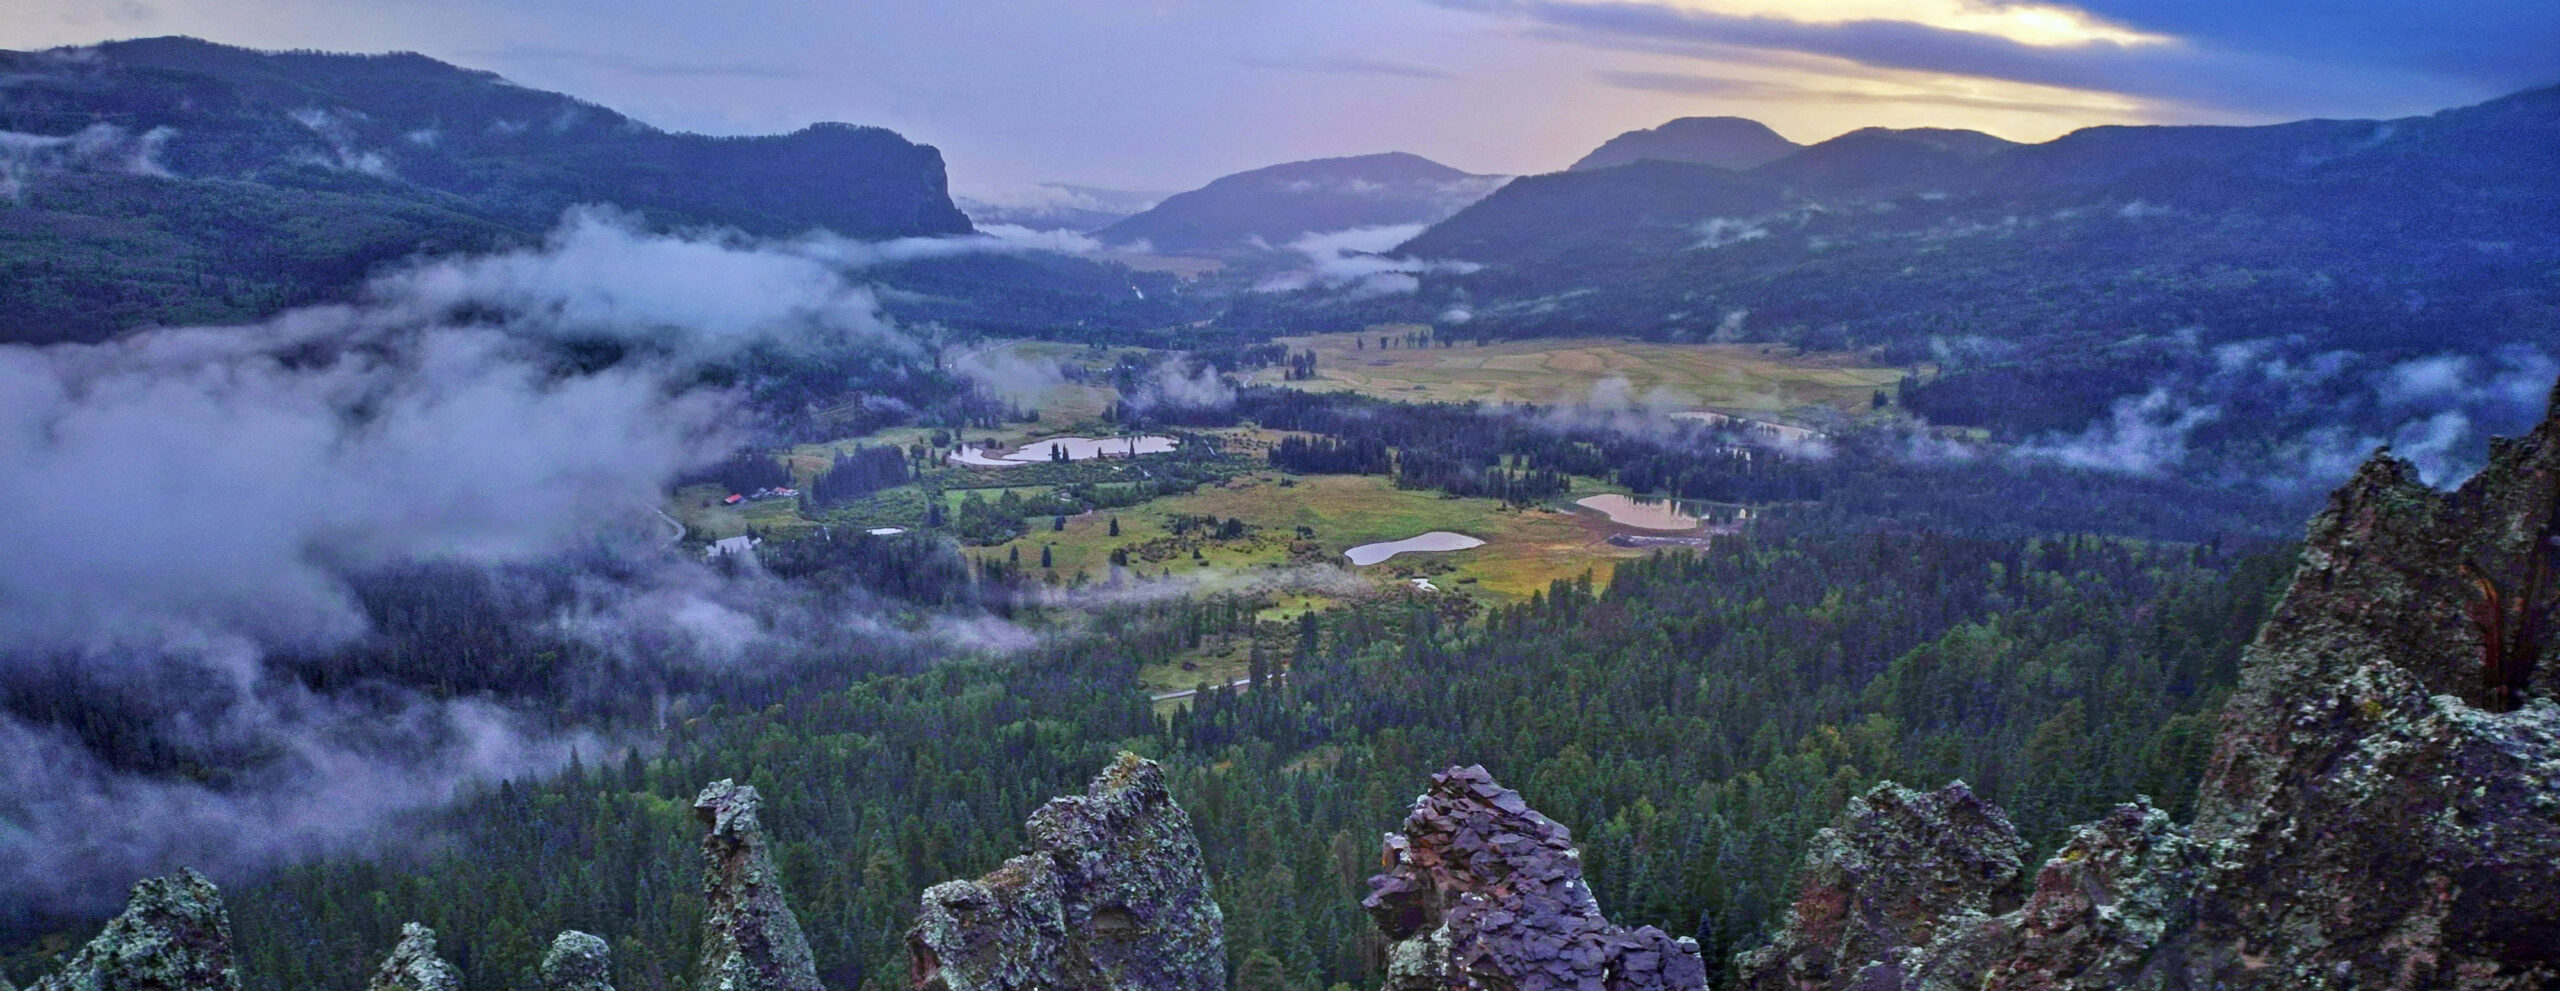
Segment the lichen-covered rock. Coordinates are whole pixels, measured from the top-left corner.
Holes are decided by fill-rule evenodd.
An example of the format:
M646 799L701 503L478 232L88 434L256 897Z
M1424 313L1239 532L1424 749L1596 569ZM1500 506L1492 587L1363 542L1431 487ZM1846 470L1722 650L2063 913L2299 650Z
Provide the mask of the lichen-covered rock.
M610 950L603 938L572 930L559 933L541 961L540 974L542 991L613 991L610 976Z
M2097 822L2079 827L2060 851L2042 867L2022 909L1968 936L1977 946L1946 945L1932 970L1965 987L1989 991L2034 989L2088 991L2178 982L2168 968L2176 962L2155 951L2192 924L2190 896L2203 865L2203 853L2164 812L2137 798Z
M182 870L178 875L140 881L133 888L126 908L57 973L36 980L28 991L238 991L242 984L235 965L229 918L217 888L195 872Z
M2489 465L2452 494L2429 489L2409 464L2378 453L2313 521L2294 581L2247 653L2239 689L2225 708L2194 824L2183 836L2158 810L2132 805L2083 830L2039 875L2035 897L2017 913L1946 927L1932 945L1893 961L1844 945L1841 933L1792 926L1779 940L1804 943L1781 961L1754 954L1743 961L1769 988L1837 987L1840 962L1913 979L1871 987L2094 989L2337 989L2497 991L2560 987L2560 401L2560 398L2549 418L2527 437L2494 443ZM1821 952L1837 951L1829 970L1815 970Z
M2027 847L2002 811L1959 781L1929 793L1885 783L1852 800L1838 821L1817 834L1809 850L1788 920L1771 944L1744 955L1738 962L1744 988L1758 991L1830 988L1872 991L1929 986L1933 974L1972 969L1986 948L1973 945L1969 935L2018 903Z
M1517 792L1501 786L1479 765L1436 773L1399 833L1386 834L1387 873L1371 878L1364 906L1388 939L1386 988L1390 991L1449 991L1453 989L1500 989L1504 991L1668 991L1706 988L1706 971L1694 940L1673 938L1651 925L1630 930L1609 923L1582 877L1580 857L1568 829L1530 808Z
M2554 706L2560 626L2560 419L2548 419L2527 437L2494 443L2490 464L2453 494L2430 491L2406 463L2378 454L2313 522L2293 585L2251 647L2239 690L2227 707L2192 833L2216 861L2198 889L2193 964L2198 974L2229 985L2300 988L2536 988L2560 985L2560 706Z
M368 991L461 991L461 981L455 969L437 954L437 933L426 926L412 922L404 925L398 942L376 971L368 986Z
M756 789L726 779L709 784L697 797L694 807L697 817L708 829L703 841L705 914L705 934L699 966L699 991L822 991L806 939L787 901L759 816L761 801Z
M933 991L1221 991L1226 985L1222 913L1214 900L1188 815L1171 797L1157 764L1125 753L1093 780L1086 795L1057 798L1036 811L1026 824L1031 849L978 880L940 883L924 892L919 918L908 937L913 985Z

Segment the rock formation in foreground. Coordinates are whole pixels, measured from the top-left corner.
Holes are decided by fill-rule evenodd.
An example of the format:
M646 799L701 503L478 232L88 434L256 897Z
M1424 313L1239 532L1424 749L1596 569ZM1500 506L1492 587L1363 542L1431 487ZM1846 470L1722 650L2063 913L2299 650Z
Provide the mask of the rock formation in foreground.
M1749 975L1781 968L1795 985L1864 987L1890 975L1897 986L1933 941L2015 907L2014 889L2030 849L2000 809L1957 781L1936 792L1919 792L1886 783L1855 799L1835 824L1819 832L1810 844L1789 926L1772 943L1745 956L1741 969Z
M1400 832L1386 835L1387 873L1369 879L1370 893L1362 904L1391 942L1387 950L1387 991L1447 991L1451 989L1498 989L1502 991L1633 991L1640 989L1704 991L1707 976L1696 943L1649 926L1629 930L1609 923L1582 877L1581 861L1568 829L1530 808L1517 792L1499 785L1480 765L1435 774Z
M697 797L693 809L708 830L704 840L705 932L699 967L699 991L824 991L817 978L813 958L802 931L789 906L758 815L762 802L756 789L724 779L708 785Z
M2247 653L2239 689L2226 708L2191 830L2140 802L2079 829L2014 912L1984 917L1978 908L2016 890L2017 879L1987 875L1937 895L1964 905L1944 910L1906 897L1911 878L1838 869L1843 862L1909 862L1914 850L1956 844L1991 859L2008 843L1993 837L1954 838L1911 824L1861 832L1857 805L1812 853L1789 924L1771 946L1738 960L1750 989L2440 988L2471 990L2560 987L2560 664L2552 655L2560 595L2560 405L2530 436L2495 443L2488 468L2451 494L2427 488L2408 463L2380 454L2367 463L2312 523L2295 581ZM1893 911L1840 924L1842 904L1900 906Z
M126 910L114 919L57 973L35 981L27 991L239 991L242 983L234 961L229 917L216 887L192 870L139 882L133 887Z
M928 889L908 939L913 987L937 991L1222 991L1226 986L1222 912L1213 898L1189 817L1172 799L1157 764L1125 753L1093 780L1086 795L1057 798L1036 811L1026 823L1031 848L980 879L946 882Z
M379 967L368 985L368 991L461 991L461 980L453 966L438 955L436 931L411 921L403 926L400 939Z
M607 943L598 936L573 930L560 933L541 961L539 974L543 991L614 991L610 977L610 955Z

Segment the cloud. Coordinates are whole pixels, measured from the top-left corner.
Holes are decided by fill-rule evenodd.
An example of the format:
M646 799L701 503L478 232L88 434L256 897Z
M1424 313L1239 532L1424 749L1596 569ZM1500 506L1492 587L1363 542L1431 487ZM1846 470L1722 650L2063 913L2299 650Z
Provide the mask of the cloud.
M485 781L553 771L579 751L594 759L611 752L611 742L589 733L543 731L504 707L477 700L433 702L410 695L391 707L355 706L276 683L200 714L210 732L255 742L266 760L227 785L131 774L109 766L66 732L0 715L0 833L0 919L32 907L54 912L109 910L134 878L190 865L227 878L244 869L413 836L413 814L451 801Z
M1769 230L1758 222L1736 218L1719 218L1710 219L1698 227L1700 239L1692 248L1703 250L1711 250L1762 238L1769 236Z
M2189 405L2161 386L2140 397L2123 399L2113 404L2108 417L2089 426L2077 436L2047 439L2020 447L2017 453L2024 457L2047 460L2074 467L2138 475L2156 475L2185 464L2190 454L2189 438L2197 428L2221 418L2220 408L2209 405Z
M2489 433L2526 427L2537 420L2560 363L2534 347L2513 346L2485 355L2447 354L2391 356L2313 349L2303 338L2261 338L2199 348L2142 394L2117 400L2104 417L2076 433L2043 435L2017 447L2017 455L2096 470L2153 477L2174 472L2234 485L2255 485L2287 496L2331 487L2374 450L2386 446L2418 467L2422 478L2437 485L2457 484L2481 466Z
M70 135L46 135L0 130L0 198L12 203L22 202L31 182L48 173L71 171L102 171L167 178L170 174L158 161L159 152L177 132L173 128L157 127L138 135L114 124L96 123Z
M1885 6L1844 6L1859 15L1826 20L1779 7L1644 0L1433 0L1441 7L1489 14L1539 26L1580 44L1718 61L1753 61L1772 53L1811 59L1829 76L1924 75L2004 82L2263 115L2334 112L2339 106L2441 102L2476 98L2476 90L2423 75L2374 67L2352 70L2253 44L2194 44L2162 32L2134 29L2077 8L2046 4L1932 3L1901 11ZM1973 18L2028 15L2008 28ZM1670 82L1661 75L1637 75L1617 82Z
M344 572L422 556L505 562L559 552L605 524L647 512L666 478L722 447L729 404L716 393L675 393L654 369L615 370L567 379L552 375L523 347L494 332L445 327L430 333L377 333L357 310L308 314L259 329L155 331L96 347L0 347L0 456L13 467L0 482L0 531L12 546L12 566L0 570L0 638L22 647L152 643L186 633L238 634L269 643L325 647L361 631L361 620L340 577Z
M1056 229L1040 230L1013 224L980 225L979 232L996 243L989 246L990 250L998 249L1029 252L1034 251L1073 255L1088 255L1108 250L1100 241L1077 232Z
M1331 55L1285 58L1248 58L1244 63L1252 67L1287 71L1342 75L1359 75L1422 80L1450 80L1458 78L1458 74L1442 67L1421 63L1347 55Z
M967 352L953 363L953 371L976 384L987 393L1010 402L1033 404L1065 383L1064 372L1056 360L1022 358L1000 350Z
M1233 405L1237 395L1236 387L1212 367L1205 365L1194 366L1187 360L1175 359L1160 362L1139 380L1136 387L1123 397L1123 403L1133 410L1141 412L1158 408L1193 409L1222 409Z
M1419 287L1421 274L1466 274L1482 269L1477 263L1449 260L1427 260L1386 254L1428 228L1423 223L1358 228L1305 235L1287 245L1289 250L1304 256L1308 266L1267 278L1254 288L1259 292L1283 292L1317 288L1341 292L1350 299L1415 292Z
M607 207L568 210L561 225L537 248L421 265L387 274L367 288L366 305L406 321L498 318L511 333L556 337L599 335L679 342L712 353L758 342L865 343L910 353L913 343L883 316L876 291L859 277L865 270L905 263L972 255L1046 252L1076 254L1099 250L1098 244L1077 234L997 225L977 235L861 241L824 233L788 240L759 240L732 231L650 232L635 218Z
M1024 249L992 237L870 244L831 239L756 242L728 233L652 234L607 211L574 211L544 244L513 252L416 264L376 279L350 304L304 308L252 326L150 329L97 345L0 346L0 577L0 918L35 907L93 909L134 877L185 863L233 873L336 845L396 839L399 820L482 780L554 769L573 748L601 758L612 734L578 725L554 696L432 696L365 662L320 690L295 665L420 634L375 628L377 596L445 589L415 570L528 583L488 593L478 629L509 630L538 662L526 676L606 708L645 705L666 671L692 667L740 677L868 657L927 658L958 649L1018 649L1026 635L972 612L913 622L859 590L812 591L747 569L734 575L666 556L653 512L673 478L734 451L749 413L711 367L751 341L786 349L829 342L922 355L873 305L861 269L902 259ZM187 776L137 764L55 717L66 706L103 717L150 758L196 769Z
M2000 98L1910 87L1881 91L1795 85L1765 80L1647 71L1597 70L1593 76L1605 84L1619 89L1785 103L1880 104L1935 106L1983 110L2026 112L2083 119L2092 113L2128 109L2117 102L2102 104Z

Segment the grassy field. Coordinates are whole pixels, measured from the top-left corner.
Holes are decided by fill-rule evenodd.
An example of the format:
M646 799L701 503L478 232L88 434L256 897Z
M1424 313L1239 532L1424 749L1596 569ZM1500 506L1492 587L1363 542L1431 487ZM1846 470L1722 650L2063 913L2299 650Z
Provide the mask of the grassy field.
M1492 500L1447 498L1436 492L1401 490L1378 476L1302 476L1287 479L1275 472L1259 472L1187 495L1155 500L1147 505L1068 518L1064 530L1052 531L1050 520L1034 520L1029 535L1006 546L972 549L969 553L1000 558L1017 546L1025 563L1035 565L1045 545L1062 580L1082 573L1095 582L1109 575L1108 558L1113 548L1157 549L1157 560L1133 559L1132 566L1146 575L1201 573L1248 580L1255 571L1296 564L1338 569L1347 580L1383 587L1411 577L1429 577L1444 591L1509 602L1545 589L1551 581L1594 569L1605 579L1609 560L1641 554L1605 542L1612 530L1594 515L1540 510L1511 510ZM1465 533L1487 541L1486 546L1462 552L1406 554L1366 568L1350 568L1342 553L1359 544L1404 538L1435 530ZM1170 522L1179 515L1237 519L1255 528L1245 539L1196 541L1197 559L1172 535ZM1300 593L1273 611L1285 616L1321 602L1322 597ZM1118 538L1108 532L1113 518L1121 524Z
M733 507L718 502L727 492L717 485L696 485L679 489L664 509L686 526L689 538L699 541L710 541L745 534L751 525L759 532L785 537L805 536L818 529L818 525L798 515L796 500L782 499L749 502Z
M1802 354L1782 345L1676 344L1597 339L1538 339L1424 348L1377 348L1378 336L1403 333L1400 328L1377 328L1362 334L1341 333L1281 339L1294 350L1314 350L1318 357L1317 379L1283 384L1280 369L1263 369L1257 380L1319 391L1351 391L1375 397L1413 401L1501 401L1555 404L1588 402L1611 380L1623 380L1625 400L1645 403L1655 396L1682 407L1778 416L1816 406L1851 412L1865 408L1876 388L1892 389L1904 370L1870 365L1854 354ZM1354 339L1365 339L1366 348L1354 349Z

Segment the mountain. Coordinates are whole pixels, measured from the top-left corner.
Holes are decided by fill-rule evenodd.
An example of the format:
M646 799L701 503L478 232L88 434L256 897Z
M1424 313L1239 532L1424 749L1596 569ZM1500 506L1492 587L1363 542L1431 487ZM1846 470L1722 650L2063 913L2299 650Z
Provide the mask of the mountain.
M0 303L0 340L93 340L138 324L246 319L346 290L377 265L417 255L480 250L539 237L573 204L612 203L659 227L717 225L766 236L822 229L860 238L963 234L972 226L948 198L940 153L883 129L822 123L788 135L732 138L665 132L602 107L410 53L363 55L255 51L186 38L158 38L38 52L0 52L0 201L0 279L14 287Z
M1908 129L1865 128L1805 147L1754 170L1754 176L1785 188L1830 195L1908 193L1962 185L1984 161L2016 145L2003 139L1976 131L1932 128Z
M1152 209L1094 232L1105 243L1130 246L1144 241L1160 254L1236 254L1274 250L1306 235L1359 228L1427 224L1449 216L1501 186L1508 178L1466 173L1411 154L1391 153L1283 164L1222 177L1197 190L1171 196Z
M1502 203L1467 209L1425 231L1400 249L1402 253L1431 258L1458 258L1472 261L1526 263L1538 258L1589 253L1612 255L1629 251L1676 252L1697 241L1700 218L1754 215L1778 208L1786 200L1770 185L1714 165L1648 159L1606 170L1565 172L1519 178L1494 194Z
M1758 122L1740 117L1689 117L1672 120L1656 128L1626 132L1611 139L1571 166L1568 171L1606 169L1645 160L1706 164L1739 171L1749 169L1784 157L1801 147Z
M1394 249L1411 257L1460 262L1421 276L1417 293L1356 299L1315 291L1239 303L1244 318L1271 329L1305 331L1467 314L1469 335L1618 334L1669 340L1733 339L1868 352L1886 362L1927 367L1900 390L1908 408L1938 423L1983 427L2008 440L2075 432L2164 386L2218 412L2195 438L2237 451L2255 444L2255 463L2305 456L2274 439L2320 409L2360 416L2355 437L2394 437L2389 388L2351 394L2344 382L2378 382L2393 363L2451 351L2487 368L2521 353L2560 354L2560 286L2548 278L2560 258L2560 91L2549 87L2432 115L2385 121L2316 120L2255 127L2094 127L2031 145L1966 131L1864 129L1743 171L1661 161L1519 179ZM2217 348L2258 351L2258 361L2223 366ZM2332 370L2319 379L2281 373L2316 359ZM2531 412L2514 402L2507 426Z

